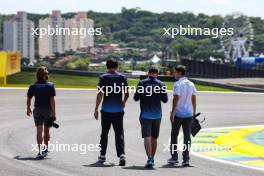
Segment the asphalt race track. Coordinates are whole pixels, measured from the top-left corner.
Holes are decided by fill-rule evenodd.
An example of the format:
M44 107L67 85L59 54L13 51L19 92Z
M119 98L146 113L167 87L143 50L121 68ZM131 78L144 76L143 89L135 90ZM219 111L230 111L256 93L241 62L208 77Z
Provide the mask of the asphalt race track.
M155 159L155 170L147 170L143 167L146 161L146 157L140 131L139 118L139 104L135 103L131 96L125 110L126 111L124 120L126 148L127 165L123 167L118 166L118 159L116 155L114 143L114 134L112 130L109 135L109 142L107 154L107 165L101 166L96 163L99 153L95 151L89 151L85 154L80 154L80 151L55 151L50 153L47 159L43 160L35 160L36 152L32 151L32 144L35 144L35 130L33 119L25 116L26 103L26 89L0 89L0 176L7 176L24 175L28 176L67 175L129 176L163 175L206 176L259 176L264 175L264 172L204 159L194 156L191 157L191 167L186 168L172 167L165 163L169 157L169 152L164 150L163 144L167 144L170 134L170 129L169 114L171 107L171 101L167 104L163 105L163 118L158 150ZM58 130L52 129L51 143L74 144L87 144L95 145L99 142L100 130L100 121L96 121L93 117L94 104L96 91L92 90L57 90L57 109L58 123L62 126ZM264 94L216 93L199 92L198 97L198 110L205 114L207 119L204 128L223 127L264 124Z

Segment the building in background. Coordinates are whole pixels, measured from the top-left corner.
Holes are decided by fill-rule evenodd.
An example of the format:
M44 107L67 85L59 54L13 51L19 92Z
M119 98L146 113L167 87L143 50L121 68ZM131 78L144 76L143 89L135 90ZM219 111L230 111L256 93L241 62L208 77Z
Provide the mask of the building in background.
M63 53L66 49L65 41L65 36L61 35L50 35L52 36L47 35L43 35L40 39L39 37L39 53L40 57L50 56L51 55L55 53ZM48 29L48 25L49 26L52 28L64 28L65 26L65 21L61 16L61 12L59 11L52 11L52 13L48 18L42 19L39 20L39 28L42 29L40 28Z
M87 34L87 30L94 28L94 21L91 19L87 18L87 13L85 12L78 12L76 16L73 18L66 21L67 26L65 27L78 29L78 31L82 31L82 33L83 33L82 29L86 29L86 34L85 38L84 35L80 33L77 35L70 35L68 41L69 41L68 46L69 49L75 51L76 51L79 49L83 49L91 47L95 46L94 45L94 37L93 35L89 35Z
M3 49L6 51L17 51L21 52L21 57L30 59L30 63L34 63L35 55L35 50L34 35L32 35L32 28L34 28L34 23L30 20L27 19L27 13L25 12L17 12L17 14L15 17L8 21L4 21L3 30Z
M66 19L62 18L61 13L60 11L53 11L51 15L47 18L39 20L39 29L44 28L48 29L48 27L56 29L60 28L64 28L66 32L65 34L60 35L54 34L56 35L45 35L39 38L39 53L40 57L52 56L56 53L63 53L66 51L76 51L84 49L88 49L94 46L94 37L93 35L89 35L87 34L85 38L81 33L80 34L81 29L85 29L87 31L89 29L94 27L94 21L88 18L86 12L79 12L75 17L70 19ZM73 28L74 29L79 32L73 34L78 34L74 36L71 32L73 32ZM69 32L70 29L70 33Z

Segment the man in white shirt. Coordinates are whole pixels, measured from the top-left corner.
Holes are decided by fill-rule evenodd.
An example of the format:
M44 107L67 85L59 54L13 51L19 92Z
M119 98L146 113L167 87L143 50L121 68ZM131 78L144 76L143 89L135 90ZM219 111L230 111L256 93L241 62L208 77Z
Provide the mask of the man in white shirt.
M189 158L189 152L191 145L191 128L193 116L196 112L196 89L194 84L185 77L186 68L183 66L177 66L175 69L175 77L176 81L173 89L173 101L171 114L170 119L172 124L171 139L171 144L170 148L171 152L171 157L168 161L168 163L173 164L178 164L178 156L177 149L178 141L178 136L181 125L183 129L184 140L183 157L182 167L190 166L189 165L190 156Z

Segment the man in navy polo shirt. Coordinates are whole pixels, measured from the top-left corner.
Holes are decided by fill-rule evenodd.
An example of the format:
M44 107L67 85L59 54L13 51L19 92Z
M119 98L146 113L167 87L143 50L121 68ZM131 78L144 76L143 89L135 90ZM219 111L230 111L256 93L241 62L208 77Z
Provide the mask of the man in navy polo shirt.
M33 97L35 97L35 101L33 113L36 129L37 127L37 141L39 148L39 152L37 156L38 159L40 159L46 156L47 156L48 150L48 145L50 138L49 128L50 129L49 125L50 118L54 117L56 121L55 100L56 93L55 91L54 84L50 82L48 82L48 71L46 67L39 67L36 74L37 81L29 87L27 95L27 115L30 116L32 115L31 105L31 101ZM44 138L45 150L42 152L41 146L43 141L43 135L42 137L43 129L43 125L44 127Z
M124 142L124 133L123 124L124 108L127 100L129 96L128 89L128 85L126 77L121 74L117 72L118 66L118 62L112 59L111 59L106 62L106 66L108 70L108 72L100 76L98 87L99 90L97 94L95 111L94 114L96 120L98 120L99 115L98 110L100 104L103 98L101 110L101 126L102 128L100 144L101 146L101 153L98 159L98 161L103 163L107 160L105 156L107 147L108 139L108 133L112 124L115 134L116 147L117 155L120 159L119 165L123 167L126 163L125 157Z
M144 138L144 144L148 159L145 168L152 168L154 165L154 157L156 152L157 146L157 139L159 135L159 132L162 114L161 106L161 102L166 103L168 100L168 98L165 84L157 79L158 73L158 69L154 68L150 68L148 74L148 78L145 79L139 82L134 98L135 102L140 100L140 107L141 111L140 116L141 129L142 133L142 138Z

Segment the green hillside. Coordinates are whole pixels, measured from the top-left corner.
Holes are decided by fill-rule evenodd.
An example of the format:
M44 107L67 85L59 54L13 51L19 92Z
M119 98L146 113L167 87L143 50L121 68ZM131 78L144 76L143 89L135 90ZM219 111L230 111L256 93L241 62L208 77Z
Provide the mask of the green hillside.
M222 28L223 17L217 15L211 16L200 14L196 15L190 12L172 13L167 12L158 14L136 8L134 9L129 9L123 8L121 13L105 13L90 11L87 12L89 17L95 21L95 27L101 27L104 35L95 37L95 44L104 43L118 43L122 46L127 47L146 48L152 51L156 51L163 50L165 47L170 48L173 58L180 56L192 57L196 59L202 59L207 58L210 56L220 57L224 58L223 53L219 52L220 47L220 43L219 39L213 39L209 36L184 36L173 39L166 37L161 37L163 33L163 27L176 27L180 25L186 26L189 25L193 27L208 28ZM264 51L264 20L256 17L250 17L250 20L253 25L255 37L253 52L260 53ZM49 14L29 14L29 18L34 21L37 26L38 20L47 16ZM2 24L3 21L11 16L0 15L0 23ZM75 13L63 14L63 17L68 18L74 17ZM2 40L2 33L0 33L0 40Z

